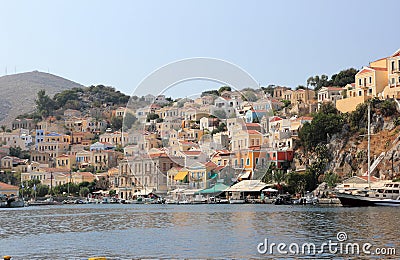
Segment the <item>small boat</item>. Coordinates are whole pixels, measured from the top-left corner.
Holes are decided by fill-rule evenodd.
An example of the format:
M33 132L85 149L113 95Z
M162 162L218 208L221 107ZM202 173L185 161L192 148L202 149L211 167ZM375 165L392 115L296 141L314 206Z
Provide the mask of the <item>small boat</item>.
M247 201L245 199L235 198L230 198L229 201L230 204L243 204Z
M25 205L25 201L21 199L17 198L13 198L11 199L6 203L8 203L10 208L24 207Z
M38 206L55 205L60 205L63 203L54 200L51 196L50 198L48 198L44 200L35 200L29 201L29 206Z
M228 199L224 198L219 198L221 199L217 199L216 202L218 204L229 204L230 202Z
M0 208L15 208L27 206L24 200L17 197L13 197L6 199L2 199L0 202Z
M292 200L291 199L291 195L289 194L279 194L275 200L274 204L277 205L288 205L293 204Z
M179 200L178 203L180 205L184 205L191 204L191 202L187 199L182 199L184 200Z
M199 194L195 196L193 200L193 204L203 204L207 203L207 197L206 199L203 195Z

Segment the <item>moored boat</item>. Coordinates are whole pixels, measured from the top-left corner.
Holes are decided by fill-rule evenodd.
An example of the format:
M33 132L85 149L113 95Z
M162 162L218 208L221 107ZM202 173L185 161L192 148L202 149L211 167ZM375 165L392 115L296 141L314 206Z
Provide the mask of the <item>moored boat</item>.
M384 187L368 190L364 190L358 191L351 193L340 192L336 194L337 197L340 201L343 206L400 206L400 183L385 183Z

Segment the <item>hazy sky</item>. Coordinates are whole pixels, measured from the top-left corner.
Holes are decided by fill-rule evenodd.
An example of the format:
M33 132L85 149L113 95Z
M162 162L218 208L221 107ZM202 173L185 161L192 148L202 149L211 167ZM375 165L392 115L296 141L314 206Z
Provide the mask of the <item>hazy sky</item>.
M400 8L400 1L320 1L179 1L69 1L0 1L0 76L4 75L7 67L8 74L37 70L53 73L85 85L98 84L110 85L127 94L131 94L136 86L150 73L161 66L177 60L193 57L210 57L222 59L238 65L247 71L262 85L276 84L294 87L305 83L309 76L324 73L330 75L350 67L360 68L373 60L390 55L400 48L399 19L395 12ZM174 96L185 95L185 88L170 92Z

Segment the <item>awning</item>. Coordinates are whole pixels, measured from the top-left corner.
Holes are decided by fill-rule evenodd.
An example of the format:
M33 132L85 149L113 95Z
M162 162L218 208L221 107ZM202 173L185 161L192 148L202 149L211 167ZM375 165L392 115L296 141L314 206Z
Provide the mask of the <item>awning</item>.
M278 192L278 190L271 188L266 188L268 189L264 189L263 191L268 192Z
M186 189L178 188L176 189L175 189L169 192L170 193L174 193L172 194L179 193L183 193L185 190Z
M248 170L238 176L238 179L248 179L250 177L251 171L252 170Z
M174 180L179 181L185 180L183 179L187 176L188 172L189 171L180 171L175 175Z
M133 196L146 196L151 193L153 192L149 189L147 190L141 190L134 193Z
M191 195L198 194L201 189L186 189L183 194L187 195Z
M226 190L226 189L230 187L222 183L217 183L217 184L212 187L211 187L207 189L202 190L198 193L203 194L218 194Z
M224 191L233 192L258 192L262 190L269 185L259 180L244 180L238 183L237 183L226 190Z

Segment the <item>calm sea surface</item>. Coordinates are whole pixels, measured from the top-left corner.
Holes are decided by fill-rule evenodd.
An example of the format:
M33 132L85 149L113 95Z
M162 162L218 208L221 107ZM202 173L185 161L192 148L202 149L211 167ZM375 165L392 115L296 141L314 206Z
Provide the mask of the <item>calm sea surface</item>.
M197 258L239 259L258 258L285 259L311 258L342 259L357 258L353 255L325 252L304 256L288 255L276 252L276 247L273 256L268 252L262 254L258 252L257 246L268 238L268 243L285 244L295 243L301 246L304 243L313 243L318 246L329 241L337 242L337 232L346 232L347 238L346 242L357 243L361 246L367 242L372 244L371 252L375 247L396 248L397 255L389 257L398 260L400 251L400 233L399 228L400 208L380 207L358 208L302 206L252 205L120 205L88 204L84 205L43 206L12 209L0 209L0 256L9 255L15 259L84 259L97 256L104 256L108 259L173 258ZM379 258L377 255L371 256L360 255L360 259Z

